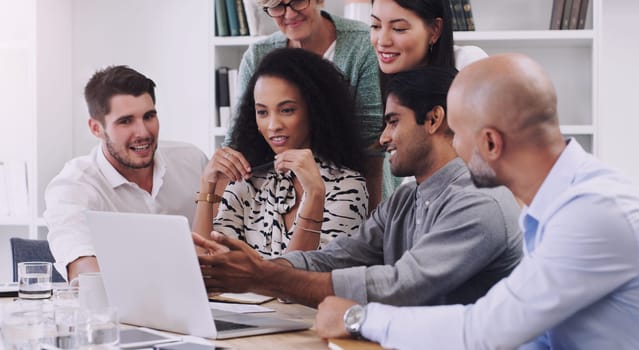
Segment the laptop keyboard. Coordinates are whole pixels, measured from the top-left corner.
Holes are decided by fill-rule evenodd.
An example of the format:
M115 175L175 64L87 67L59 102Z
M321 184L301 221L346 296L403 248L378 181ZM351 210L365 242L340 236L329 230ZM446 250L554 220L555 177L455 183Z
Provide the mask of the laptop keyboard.
M220 331L236 330L248 328L256 328L256 326L231 322L219 320L215 319L214 321L217 330Z

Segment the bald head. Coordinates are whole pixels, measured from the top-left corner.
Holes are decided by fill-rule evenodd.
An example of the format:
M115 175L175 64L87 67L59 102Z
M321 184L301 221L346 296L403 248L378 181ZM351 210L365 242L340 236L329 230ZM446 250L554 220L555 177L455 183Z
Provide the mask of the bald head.
M517 143L533 144L538 146L551 142L556 142L557 137L561 138L557 114L557 99L553 84L541 66L533 60L521 54L502 54L483 59L468 66L459 73L451 86L448 101L450 108L455 108L450 117L463 119L459 123L476 131L485 127L492 127L504 133L505 138Z

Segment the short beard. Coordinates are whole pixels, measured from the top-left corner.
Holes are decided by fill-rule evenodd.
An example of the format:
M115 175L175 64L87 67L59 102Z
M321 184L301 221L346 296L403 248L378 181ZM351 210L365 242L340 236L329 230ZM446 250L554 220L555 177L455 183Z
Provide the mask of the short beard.
M152 156L149 162L140 164L133 163L125 159L117 152L113 146L113 143L107 133L105 133L106 146L109 153L117 162L123 166L127 167L131 169L142 169L147 168L153 165L154 161L154 155L157 145L153 151ZM152 143L155 141L149 138L149 142Z
M492 188L497 187L502 185L498 183L496 177L496 173L480 156L476 149L474 149L471 156L468 166L471 176L471 178L475 186L479 188Z

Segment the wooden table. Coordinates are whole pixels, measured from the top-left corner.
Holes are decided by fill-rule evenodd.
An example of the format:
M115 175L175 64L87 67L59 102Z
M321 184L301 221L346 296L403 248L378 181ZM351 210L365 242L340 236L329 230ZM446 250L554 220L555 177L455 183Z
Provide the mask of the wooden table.
M313 328L308 330L247 337L215 341L216 346L221 346L228 347L239 350L250 349L307 349L311 350L318 349L324 350L328 349L327 342L321 339ZM296 304L284 304L275 300L261 305L275 310L275 313L259 314L270 317L277 317L302 321L310 324L314 324L316 311L315 309Z
M246 337L211 341L217 346L231 348L237 350L271 349L294 350L302 349L307 350L324 350L328 349L328 343L318 336L314 328L307 330ZM275 300L261 305L275 310L275 313L258 314L270 317L298 320L313 325L315 321L316 310L299 304L284 304ZM351 349L382 349L378 345L366 342L353 341L355 346L353 347L349 346L344 348ZM12 302L14 298L0 298L0 303ZM0 350L3 350L1 335L0 337ZM126 325L121 325L125 328L132 326Z
M263 335L214 341L216 346L227 347L239 350L258 349L270 349L299 350L297 349L312 350L319 349L324 350L328 349L328 343L320 338L313 327L309 330L265 335ZM316 311L315 309L296 304L284 304L275 300L262 305L277 311L273 313L264 314L264 316L283 318L305 322L309 324L314 324ZM335 343L340 345L344 350L383 350L378 344L365 341L345 339L335 340Z

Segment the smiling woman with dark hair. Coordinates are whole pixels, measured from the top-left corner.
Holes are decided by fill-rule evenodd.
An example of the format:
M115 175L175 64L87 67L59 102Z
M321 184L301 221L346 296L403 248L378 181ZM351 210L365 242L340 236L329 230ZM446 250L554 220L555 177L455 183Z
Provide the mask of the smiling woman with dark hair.
M201 188L202 197L198 199L194 231L207 238L212 229L226 235L244 240L265 257L278 256L288 250L314 250L341 234L350 235L366 217L368 201L365 180L361 174L363 157L360 139L356 136L358 123L354 115L355 105L349 84L331 63L312 53L301 49L284 48L273 51L263 59L248 83L246 91L242 97L230 147L222 147L215 152L204 173ZM216 200L221 201L218 208L211 207ZM225 178L232 181L226 186ZM224 190L223 197L218 196Z
M370 40L378 59L382 92L385 93L386 85L393 75L402 72L425 66L435 66L461 69L466 65L476 60L487 57L486 53L477 46L459 46L453 45L453 34L449 0L372 0ZM387 160L384 164L384 178L383 189L385 195L389 195L402 182L401 178L386 176L390 165Z

